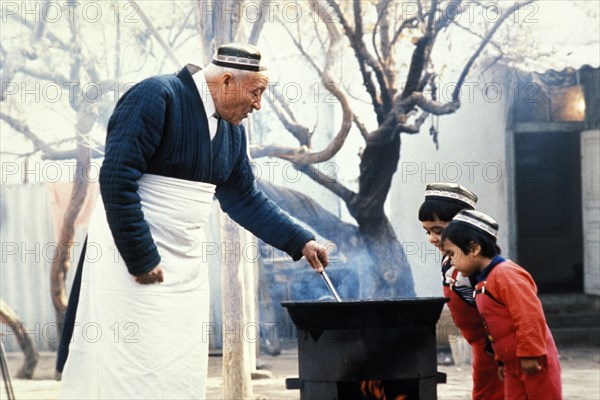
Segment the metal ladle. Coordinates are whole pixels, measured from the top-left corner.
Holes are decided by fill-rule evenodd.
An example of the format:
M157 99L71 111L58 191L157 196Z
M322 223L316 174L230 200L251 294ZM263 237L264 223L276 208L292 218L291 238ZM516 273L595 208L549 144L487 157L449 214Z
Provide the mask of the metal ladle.
M337 292L330 279L328 275L324 269L320 274L329 290L337 302L342 302L342 300L340 296Z

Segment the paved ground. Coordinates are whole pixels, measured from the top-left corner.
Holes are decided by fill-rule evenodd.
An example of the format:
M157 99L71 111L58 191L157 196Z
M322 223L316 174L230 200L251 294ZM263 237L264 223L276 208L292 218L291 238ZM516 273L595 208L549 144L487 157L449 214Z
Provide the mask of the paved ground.
M561 359L564 400L600 400L600 348L594 347L572 348L559 349ZM298 377L297 366L297 352L293 349L283 351L281 355L275 357L261 354L259 361L273 376L269 379L253 380L253 387L256 398L267 399L299 399L299 391L285 390L285 377ZM17 400L57 400L60 383L53 379L54 353L43 353L33 380L12 380ZM439 365L439 371L447 374L448 383L438 385L438 399L456 400L469 399L470 375L470 367ZM222 399L221 388L222 381L221 377L222 366L220 357L211 357L210 361L208 389L208 399ZM22 358L21 353L10 353L8 356L10 368L13 374L21 364ZM6 394L2 385L0 393L0 399L6 399Z

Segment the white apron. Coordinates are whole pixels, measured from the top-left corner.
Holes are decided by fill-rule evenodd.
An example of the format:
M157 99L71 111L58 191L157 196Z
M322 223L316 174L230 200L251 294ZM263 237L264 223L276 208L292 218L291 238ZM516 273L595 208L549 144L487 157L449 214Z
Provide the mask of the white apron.
M61 399L204 399L205 395L208 363L208 334L203 334L209 321L209 292L206 259L203 255L204 240L203 227L210 215L215 185L147 174L138 181L143 213L161 257L161 264L164 269L164 283L145 285L137 283L127 269L117 250L105 216L104 208L100 197L90 223L85 266L83 270L81 290L74 331L62 377Z

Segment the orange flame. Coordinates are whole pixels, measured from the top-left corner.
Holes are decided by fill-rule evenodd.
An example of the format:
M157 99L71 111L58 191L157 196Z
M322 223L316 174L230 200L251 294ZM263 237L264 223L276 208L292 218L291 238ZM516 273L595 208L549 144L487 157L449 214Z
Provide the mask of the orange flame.
M371 396L378 400L387 400L383 384L381 380L370 380L366 381L361 381L361 391L364 398L370 398ZM407 400L407 396L401 394L396 396L394 400Z
M384 390L382 382L379 380L372 380L368 381L363 381L361 384L361 391L366 399L368 394L373 395L376 399L381 400L386 400L386 396Z

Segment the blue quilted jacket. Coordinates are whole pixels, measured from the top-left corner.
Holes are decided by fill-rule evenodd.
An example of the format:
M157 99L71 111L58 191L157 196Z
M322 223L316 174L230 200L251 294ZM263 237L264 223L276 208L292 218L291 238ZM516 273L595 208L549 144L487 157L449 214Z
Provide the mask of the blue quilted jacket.
M186 67L176 74L153 77L140 82L128 90L119 101L109 121L105 157L100 173L100 189L109 225L117 247L131 274L138 275L150 270L160 263L160 256L142 212L137 181L146 173L215 184L217 197L223 210L235 221L266 242L288 253L295 261L302 257L301 248L315 236L297 224L261 191L257 189L247 153L247 141L244 128L221 121L218 132L211 144L207 120L201 99L191 75Z

